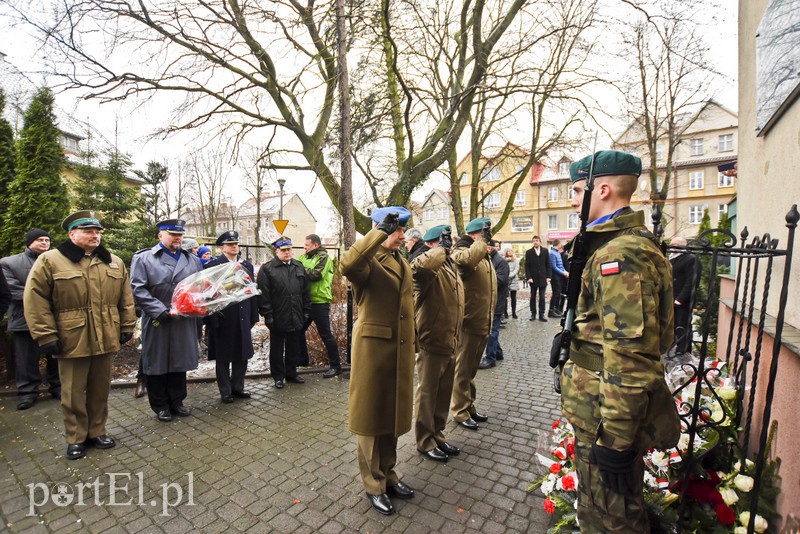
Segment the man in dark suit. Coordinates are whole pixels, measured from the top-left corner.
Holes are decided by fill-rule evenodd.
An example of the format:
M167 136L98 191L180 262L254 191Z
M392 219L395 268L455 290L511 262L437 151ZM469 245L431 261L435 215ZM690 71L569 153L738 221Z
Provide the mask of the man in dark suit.
M692 328L692 312L695 302L696 292L699 285L701 270L701 265L699 260L692 252L671 252L670 259L672 267L674 302L674 318L676 353L680 354L691 352ZM684 237L676 236L671 241L669 245L679 247L686 247L688 243Z
M550 257L549 252L541 246L541 241L539 235L532 238L532 248L526 251L525 258L525 267L526 277L531 291L530 304L531 316L529 320L533 321L536 320L536 315L537 291L538 293L538 308L539 320L544 322L548 321L545 315L545 291L551 277Z
M252 395L244 389L244 380L247 369L247 363L254 353L251 334L251 330L258 320L258 300L256 296L229 306L219 312L204 318L208 334L208 356L210 360L216 360L216 376L222 403L233 403L235 398L248 399ZM204 265L205 269L231 262L239 263L251 278L255 280L253 264L239 257L239 237L237 231L226 231L217 238L216 245L221 248L222 254Z

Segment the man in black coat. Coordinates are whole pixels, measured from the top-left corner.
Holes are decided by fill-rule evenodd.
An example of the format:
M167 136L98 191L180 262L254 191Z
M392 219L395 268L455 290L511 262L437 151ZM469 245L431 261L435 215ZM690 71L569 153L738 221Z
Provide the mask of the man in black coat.
M246 300L231 305L219 312L204 318L208 336L208 356L210 360L216 360L216 376L222 402L231 403L237 398L247 399L252 395L244 389L244 382L248 361L254 354L251 332L252 328L258 321L258 298L254 296ZM239 257L239 237L237 231L226 231L217 238L216 245L221 248L222 254L204 265L205 269L232 262L238 262L251 278L254 278L254 268L250 262Z
M539 235L532 238L532 248L527 250L525 254L525 274L531 291L530 304L531 316L529 320L533 321L536 320L536 315L537 291L538 293L538 310L539 320L544 322L548 321L545 315L545 292L551 277L551 269L549 252L541 246L541 241Z
M497 298L493 314L493 318L491 330L487 343L485 355L479 365L479 369L484 369L495 367L496 361L503 359L503 351L499 342L499 332L502 316L506 307L506 295L508 291L509 279L509 266L503 255L498 252L500 243L494 240L490 240L487 248L495 273L497 280Z
M672 265L674 302L674 318L676 353L681 354L691 352L692 328L692 312L695 302L696 292L700 282L701 266L699 259L692 252L680 252L670 253L670 261ZM684 237L676 236L671 241L669 245L679 247L686 247L688 243Z
M258 287L261 293L259 297L259 313L264 317L265 325L270 329L270 366L276 389L282 389L285 381L302 384L305 380L297 374L296 367L300 352L305 325L311 314L310 288L303 264L292 258L292 241L287 237L281 236L272 244L275 251L275 258L261 266L257 280Z

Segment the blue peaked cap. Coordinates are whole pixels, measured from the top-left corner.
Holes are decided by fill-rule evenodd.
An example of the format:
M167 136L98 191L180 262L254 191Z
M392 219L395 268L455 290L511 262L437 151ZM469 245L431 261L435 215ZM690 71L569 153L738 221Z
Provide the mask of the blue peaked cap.
M405 207L393 206L388 206L372 210L371 215L371 220L376 223L381 223L389 213L398 213L399 217L399 225L402 227L406 227L411 217L411 213Z

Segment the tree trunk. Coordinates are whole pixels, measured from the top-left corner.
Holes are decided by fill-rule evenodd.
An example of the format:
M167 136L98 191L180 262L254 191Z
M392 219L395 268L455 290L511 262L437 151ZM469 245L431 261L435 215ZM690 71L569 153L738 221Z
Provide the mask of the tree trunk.
M343 225L343 246L348 249L355 241L355 226L353 212L351 144L351 118L349 92L349 81L347 63L347 30L345 24L345 11L344 0L336 0L335 6L336 10L338 61L338 84L340 103L340 141L341 175L340 202Z

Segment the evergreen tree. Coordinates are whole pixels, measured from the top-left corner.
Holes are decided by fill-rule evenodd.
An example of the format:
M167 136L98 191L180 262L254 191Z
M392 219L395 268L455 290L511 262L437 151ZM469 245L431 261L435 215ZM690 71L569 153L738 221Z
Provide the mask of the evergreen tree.
M8 189L8 204L2 231L2 242L11 243L12 251L24 248L24 236L32 226L47 230L56 241L65 235L59 226L70 210L67 189L61 177L61 172L65 162L63 149L59 141L61 134L57 127L54 112L54 97L52 91L45 87L37 91L24 115L23 124L16 147L16 174Z
M712 256L699 254L698 257L701 264L701 273L700 282L696 296L696 307L698 318L695 323L695 330L701 331L705 310L708 300L710 284L710 276ZM715 340L718 324L719 280L715 281L711 302L708 325L709 329L709 339L710 345L708 353L712 355L716 353L716 344ZM716 272L717 277L730 272L729 263L730 259L726 257L718 257ZM713 233L708 240L711 246L720 247L729 239L726 233ZM711 228L710 217L706 209L698 230L698 236ZM730 231L730 221L726 214L721 214L718 229Z
M163 192L163 186L169 177L169 171L167 167L159 162L152 161L147 164L146 171L135 170L136 175L145 183L141 189L141 203L138 217L141 222L154 228L156 223L166 218L165 200Z
M0 214L4 214L8 212L9 203L8 200L8 189L15 176L15 163L14 140L13 129L10 123L2 117L5 106L5 92L0 87ZM4 239L0 244L0 256L7 256L11 251L11 243Z

